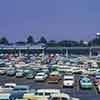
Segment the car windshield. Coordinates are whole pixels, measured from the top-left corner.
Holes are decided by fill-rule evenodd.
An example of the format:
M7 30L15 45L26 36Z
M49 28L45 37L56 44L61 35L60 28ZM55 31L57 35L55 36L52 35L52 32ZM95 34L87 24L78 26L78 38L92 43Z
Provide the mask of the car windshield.
M69 99L62 97L63 98L56 97L54 97L50 100L67 100Z
M14 88L14 91L24 91L28 89L25 88Z
M43 76L45 74L43 73L38 73L37 75L39 76Z
M83 80L84 83L90 83L92 81L88 80Z
M71 78L66 78L63 80L74 80Z
M100 77L96 77L96 79L100 80Z
M5 88L14 88L14 86L5 86Z
M10 100L8 99L0 99L1 100Z

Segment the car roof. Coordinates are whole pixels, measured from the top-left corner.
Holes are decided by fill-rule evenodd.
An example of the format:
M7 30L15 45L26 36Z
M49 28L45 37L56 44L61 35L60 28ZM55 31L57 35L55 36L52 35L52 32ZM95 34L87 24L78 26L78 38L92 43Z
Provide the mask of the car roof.
M70 96L67 94L63 93L59 93L57 94L51 94L52 97L65 97L69 100L70 100Z
M49 74L51 75L59 75L59 72L58 71L54 71Z
M6 83L3 85L7 86L11 85L16 86L16 83Z
M42 72L38 72L37 75L39 74L44 75L46 73Z
M55 92L59 93L60 91L60 89L37 89L36 92Z
M89 78L85 77L83 77L82 80L91 80Z
M29 88L29 86L27 85L16 85L15 88Z
M64 75L64 79L74 78L74 76L72 75Z
M96 78L100 78L100 75L96 75L95 79Z

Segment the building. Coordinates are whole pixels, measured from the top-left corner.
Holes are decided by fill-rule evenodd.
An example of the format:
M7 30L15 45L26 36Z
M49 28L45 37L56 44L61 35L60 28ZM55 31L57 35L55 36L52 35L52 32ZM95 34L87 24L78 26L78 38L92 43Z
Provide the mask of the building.
M96 33L96 38L98 39L99 38L100 40L100 33Z

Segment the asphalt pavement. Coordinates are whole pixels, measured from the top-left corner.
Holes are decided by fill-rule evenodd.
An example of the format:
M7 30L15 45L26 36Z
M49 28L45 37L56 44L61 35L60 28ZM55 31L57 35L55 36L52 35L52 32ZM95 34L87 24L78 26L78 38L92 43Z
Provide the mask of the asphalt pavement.
M80 99L81 100L100 100L100 95L97 91L94 85L93 84L93 88L91 89L80 89L79 84L79 76L77 75L75 76L75 80L76 80L75 84L73 88L70 88L66 87L68 88L63 88L62 83L62 81L61 81L57 84L48 84L48 82L47 81L41 82L37 82L33 79L26 79L25 77L17 78L14 76L13 77L4 75L0 75L0 85L2 86L6 83L15 83L19 85L29 85L31 88L36 89L49 89L47 88L54 89L60 89L62 92L67 93L74 97L79 97Z

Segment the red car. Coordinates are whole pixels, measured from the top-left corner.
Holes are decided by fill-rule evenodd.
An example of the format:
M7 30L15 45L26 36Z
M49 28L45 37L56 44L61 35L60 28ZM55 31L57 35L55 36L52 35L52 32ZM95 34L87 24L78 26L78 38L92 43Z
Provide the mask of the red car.
M100 84L100 75L98 76L96 76L94 80L95 85L96 85Z

